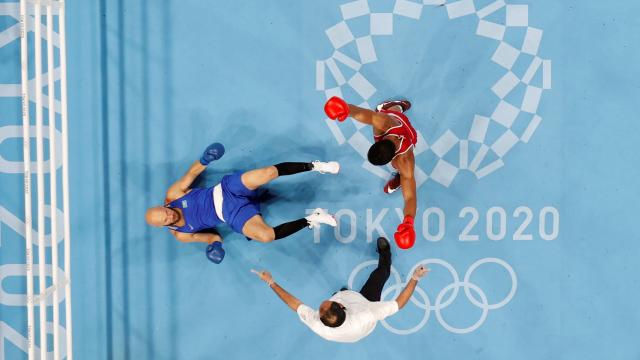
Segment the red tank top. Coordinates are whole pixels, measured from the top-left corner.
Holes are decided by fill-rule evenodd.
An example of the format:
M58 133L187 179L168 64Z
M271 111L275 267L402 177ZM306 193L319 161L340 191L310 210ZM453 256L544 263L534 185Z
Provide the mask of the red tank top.
M400 139L400 145L396 150L394 158L401 154L405 153L417 143L417 133L405 115L399 112L388 110L381 110L380 113L384 113L389 115L401 123L390 128L380 135L374 135L374 141L377 142L381 140L388 135L394 135Z

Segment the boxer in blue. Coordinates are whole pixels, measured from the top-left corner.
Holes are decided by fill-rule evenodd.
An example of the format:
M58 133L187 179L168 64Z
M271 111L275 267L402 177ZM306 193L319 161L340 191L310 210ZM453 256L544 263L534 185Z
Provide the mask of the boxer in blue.
M338 174L340 165L336 162L287 162L248 171L224 176L219 184L208 188L191 188L192 183L206 168L210 162L220 159L225 151L223 145L215 142L205 150L201 158L193 163L187 173L169 188L166 194L165 205L148 208L145 216L147 223L153 226L167 226L174 237L183 242L208 242L207 257L215 263L220 263L224 257L221 235L208 231L225 222L235 231L243 234L248 238L263 242L269 242L286 237L306 227L314 228L324 224L336 227L337 223L334 217L321 208L315 209L311 215L273 227L266 224L260 213L260 206L257 196L257 188L281 176L310 171L316 171L321 173Z

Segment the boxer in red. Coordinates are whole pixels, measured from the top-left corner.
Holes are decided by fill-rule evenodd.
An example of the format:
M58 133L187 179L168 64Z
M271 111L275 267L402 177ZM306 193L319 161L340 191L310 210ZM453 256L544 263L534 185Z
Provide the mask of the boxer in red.
M391 193L401 187L404 200L404 220L398 227L394 235L397 244L400 248L407 249L413 246L415 240L414 219L416 212L416 182L414 177L415 161L413 150L417 140L417 133L404 113L411 108L411 103L406 100L402 100L383 102L376 107L376 111L362 108L346 103L343 99L334 96L327 101L324 108L325 112L330 119L343 121L349 116L362 123L372 126L374 141L368 152L368 160L374 165L380 166L389 163L397 170L392 179L388 181L384 188L385 193Z

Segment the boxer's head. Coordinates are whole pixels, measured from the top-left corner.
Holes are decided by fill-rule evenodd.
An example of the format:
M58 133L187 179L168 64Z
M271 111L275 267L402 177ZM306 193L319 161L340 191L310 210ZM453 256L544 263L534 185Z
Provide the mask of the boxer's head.
M171 225L177 222L180 218L178 212L170 208L162 206L158 206L147 209L145 216L146 222L150 225L159 227Z
M380 166L381 165L385 165L390 162L393 158L395 154L395 145L391 140L385 139L375 143L369 148L368 155L368 159L371 164Z

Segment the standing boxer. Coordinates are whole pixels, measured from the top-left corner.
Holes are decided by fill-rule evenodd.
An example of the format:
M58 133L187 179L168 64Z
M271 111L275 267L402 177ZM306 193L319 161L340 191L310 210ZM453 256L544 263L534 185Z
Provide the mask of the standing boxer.
M204 242L209 244L207 248L207 257L215 263L220 263L225 255L220 235L203 231L212 229L222 223L226 223L235 231L243 234L248 238L263 242L269 242L286 237L306 227L314 228L326 223L334 228L337 224L335 218L322 209L317 208L311 215L273 227L266 224L261 215L257 191L259 187L279 177L309 171L316 171L321 173L338 174L340 165L336 162L286 162L244 172L239 172L224 176L219 184L208 188L191 188L191 184L206 168L210 162L220 159L225 151L223 145L215 142L205 150L201 158L193 163L187 173L169 188L166 194L165 205L149 208L146 212L146 222L153 226L166 226L179 241L188 242Z
M411 103L406 100L390 101L379 104L374 111L347 104L343 99L334 96L327 101L324 107L325 112L330 119L343 121L349 116L362 123L372 126L374 141L368 152L368 160L374 165L381 166L390 162L397 171L384 187L384 193L391 193L401 187L405 204L404 209L404 220L398 227L394 235L397 244L400 248L407 249L413 246L415 240L414 219L416 212L416 184L414 176L415 160L413 152L417 139L417 133L404 113L411 108Z

